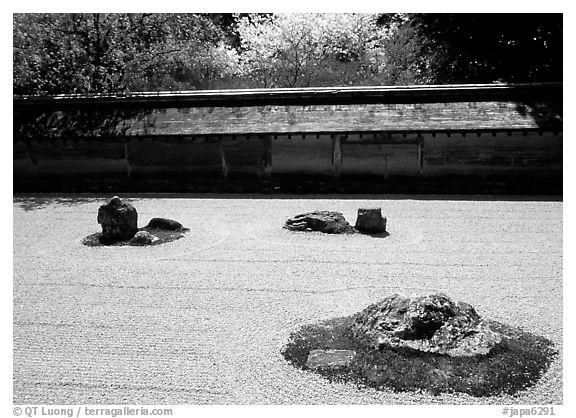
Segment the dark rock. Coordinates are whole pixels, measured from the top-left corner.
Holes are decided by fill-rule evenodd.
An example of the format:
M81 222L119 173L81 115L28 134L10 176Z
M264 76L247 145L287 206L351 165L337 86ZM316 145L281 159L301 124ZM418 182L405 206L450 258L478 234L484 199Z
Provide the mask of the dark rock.
M357 352L350 350L339 350L333 349L325 350L317 349L310 352L307 359L306 366L311 369L328 369L341 368L349 366Z
M170 219L162 218L152 218L147 226L149 228L159 229L172 230L178 230L182 228L182 225L178 222L174 220Z
M442 293L428 296L407 298L397 295L393 295L369 307L355 315L352 331L357 340L366 345L376 348L384 347L415 350L425 352L449 355L455 357L463 357L488 354L492 348L502 342L502 336L490 328L469 304L452 301Z
M111 243L128 240L134 236L138 230L137 225L137 211L133 206L122 202L118 196L115 196L99 208L97 220L102 227L102 234L101 241L104 243Z
M134 245L149 245L153 243L155 241L159 238L155 236L146 231L138 231L134 236L129 242L129 244Z
M342 213L338 212L324 211L314 211L316 212L307 213L298 215L286 221L284 228L294 231L317 231L334 234L345 233L351 233L355 231L353 229L345 219Z
M383 218L381 212L381 208L375 208L371 209L363 208L359 208L355 228L360 232L369 234L373 233L377 234L386 232L386 218Z

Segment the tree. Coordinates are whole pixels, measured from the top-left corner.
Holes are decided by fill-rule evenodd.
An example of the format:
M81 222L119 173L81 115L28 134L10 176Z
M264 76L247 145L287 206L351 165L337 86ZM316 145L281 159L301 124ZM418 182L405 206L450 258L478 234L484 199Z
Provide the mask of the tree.
M356 14L278 14L271 16L243 16L238 19L238 30L240 41L240 64L244 78L255 86L268 87L299 87L333 85L365 84L370 82L378 73L383 60L383 51L380 45L381 40L389 34L376 24L378 15Z
M174 88L209 88L216 82L231 73L231 64L235 59L235 51L223 43L221 30L207 17L190 14L14 14L14 49L13 58L15 94L101 93L137 90L154 90Z
M422 46L418 54L421 58L430 60L431 79L437 83L489 83L498 81L517 82L562 81L562 14L412 14L407 16L406 24L415 32L413 36L420 38Z

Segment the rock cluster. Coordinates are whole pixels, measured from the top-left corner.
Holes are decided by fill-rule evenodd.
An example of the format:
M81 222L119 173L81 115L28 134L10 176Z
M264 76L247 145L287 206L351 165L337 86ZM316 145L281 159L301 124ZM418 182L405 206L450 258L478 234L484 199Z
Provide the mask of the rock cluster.
M342 213L331 211L317 211L301 214L289 219L285 222L284 228L294 231L318 231L332 234L351 233L358 232L366 234L374 234L379 236L386 235L386 218L381 216L381 208L359 208L355 226L353 227L347 222Z
M294 231L318 231L333 234L350 233L354 232L352 226L347 222L342 213L329 211L317 211L308 213L301 214L287 220L283 228Z
M97 221L102 227L102 234L101 241L108 244L131 239L138 231L137 222L138 217L136 209L132 205L122 202L118 196L115 196L99 208L98 212Z
M283 357L296 367L316 373L334 382L351 381L362 387L371 387L377 390L412 391L427 391L433 394L462 392L474 396L512 395L534 384L550 366L558 352L550 340L496 321L481 318L471 305L451 300L444 294L408 298L394 294L352 316L332 318L318 323L303 325L292 333L282 350Z
M443 294L406 298L396 294L370 306L355 315L352 330L356 339L367 346L378 349L384 347L400 349L408 349L430 353L442 354L454 357L468 357L487 354L502 341L502 336L490 328L469 304L453 301Z
M102 233L92 234L84 238L82 242L86 245L90 246L107 245L132 245L139 246L154 245L172 241L181 238L188 229L184 228L181 223L171 219L163 218L153 218L146 227L138 229L138 214L136 210L132 205L122 202L118 196L114 196L99 208L97 219L102 228Z

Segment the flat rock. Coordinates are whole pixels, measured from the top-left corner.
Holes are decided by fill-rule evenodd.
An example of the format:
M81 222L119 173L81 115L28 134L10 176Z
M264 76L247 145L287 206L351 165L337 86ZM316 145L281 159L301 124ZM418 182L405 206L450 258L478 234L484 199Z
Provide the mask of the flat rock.
M311 351L308 356L306 366L311 369L341 368L349 366L357 352L350 350L339 350L333 349L325 350L317 349Z
M158 240L158 237L157 237L146 231L138 231L134 236L129 242L130 245L149 245Z
M284 226L285 229L296 231L319 231L325 233L335 234L346 233L353 233L354 230L344 217L342 213L329 211L315 211L313 212L301 214L287 220Z
M131 239L138 231L137 222L138 215L136 210L132 205L122 202L118 196L115 196L99 208L97 220L102 227L102 235L101 239L102 243L112 243Z
M157 229L174 230L178 230L182 228L182 224L174 220L165 218L154 218L152 219L151 219L147 226L147 227Z
M384 347L409 349L423 352L441 354L456 357L467 357L488 354L494 346L502 342L502 336L493 330L484 322L471 305L461 302L454 302L445 295L440 294L418 297L406 298L396 294L370 306L355 315L352 330L356 339L364 344L377 349Z

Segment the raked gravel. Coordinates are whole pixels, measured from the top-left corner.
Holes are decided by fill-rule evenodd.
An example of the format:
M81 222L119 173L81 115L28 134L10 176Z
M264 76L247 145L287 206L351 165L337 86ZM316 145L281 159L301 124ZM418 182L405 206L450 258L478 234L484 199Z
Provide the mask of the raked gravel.
M88 247L81 244L82 238L100 230L96 220L98 207L109 197L61 198L14 197L14 402L18 404L542 404L562 404L562 201L540 201L365 198L208 198L122 197L138 209L140 226L159 216L176 219L191 230L184 239L153 247ZM333 384L315 374L295 369L279 354L290 333L302 325L333 317L350 315L391 294L418 295L441 291L475 306L480 315L516 326L553 340L560 354L538 384L514 396L479 398L461 394L434 396L422 393L360 389L351 384ZM382 239L368 236L291 232L281 228L286 218L313 210L338 210L354 225L358 207L382 207L390 236Z

